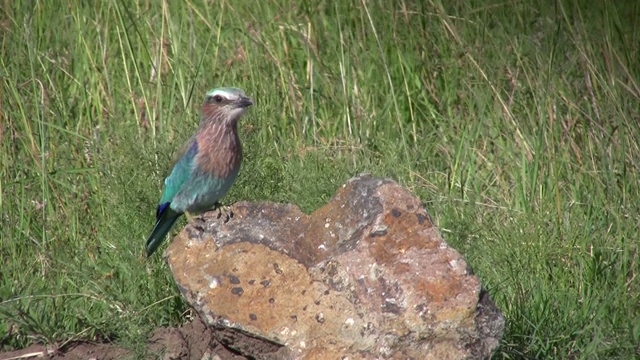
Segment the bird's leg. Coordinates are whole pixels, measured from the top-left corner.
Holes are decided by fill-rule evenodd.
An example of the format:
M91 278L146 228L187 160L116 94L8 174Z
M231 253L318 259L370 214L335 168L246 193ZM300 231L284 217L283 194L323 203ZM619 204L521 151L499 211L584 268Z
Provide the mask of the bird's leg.
M202 223L204 222L204 219L201 214L197 213L193 213L185 212L184 214L189 224Z
M191 224L195 228L200 231L204 231L203 223L204 225L205 221L201 214L197 214L186 212L184 214L189 224Z
M184 214L186 218L188 223L192 223L195 221L200 222L204 222L204 219L201 213L193 213L185 212Z
M184 215L188 223L190 223L194 220L195 216L192 214L188 212L185 212Z
M233 217L233 213L230 206L228 205L222 205L221 203L217 202L214 204L214 208L218 210L218 212L217 219L224 218L223 222L226 223Z

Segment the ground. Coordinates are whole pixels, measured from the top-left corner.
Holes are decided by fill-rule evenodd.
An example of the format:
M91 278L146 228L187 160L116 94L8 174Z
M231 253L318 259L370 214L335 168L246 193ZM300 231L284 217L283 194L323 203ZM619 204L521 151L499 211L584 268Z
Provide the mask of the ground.
M179 328L171 328L163 327L156 330L150 338L147 350L147 359L154 359L158 358L176 360L204 359L227 360L235 360L246 359L246 357L236 354L217 341L214 337L213 331L207 328L199 318L195 318L194 320L183 325ZM42 357L45 353L49 352L49 359L82 360L94 359L99 360L137 359L139 355L130 350L109 344L92 343L83 341L68 344L59 349L36 344L20 350L0 354L0 360L10 360L26 359Z

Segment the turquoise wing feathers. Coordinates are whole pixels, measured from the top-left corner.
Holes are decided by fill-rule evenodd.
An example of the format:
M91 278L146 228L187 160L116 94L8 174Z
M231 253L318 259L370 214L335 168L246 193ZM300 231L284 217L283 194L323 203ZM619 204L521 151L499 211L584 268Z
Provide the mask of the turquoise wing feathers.
M195 158L198 152L198 143L194 138L191 143L187 147L186 151L175 164L169 176L164 180L165 186L164 191L160 203L161 205L168 202L171 202L191 176L193 171Z
M176 162L170 174L165 180L165 188L159 205L156 214L156 223L146 243L146 250L147 256L151 256L157 249L175 223L185 210L172 208L171 203L174 198L190 178L193 171L195 158L198 152L198 142L194 139L187 149L183 156Z

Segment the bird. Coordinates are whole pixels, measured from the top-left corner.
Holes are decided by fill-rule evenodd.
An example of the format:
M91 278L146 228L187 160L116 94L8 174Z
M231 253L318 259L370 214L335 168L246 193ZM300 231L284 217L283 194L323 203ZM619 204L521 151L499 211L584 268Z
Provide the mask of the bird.
M198 130L176 154L170 174L164 179L164 189L157 208L155 225L145 245L146 254L149 258L158 248L181 214L197 214L220 207L219 200L226 194L237 178L242 160L242 148L238 134L237 125L239 120L253 104L253 100L246 95L242 89L230 87L212 89L206 95L202 106Z

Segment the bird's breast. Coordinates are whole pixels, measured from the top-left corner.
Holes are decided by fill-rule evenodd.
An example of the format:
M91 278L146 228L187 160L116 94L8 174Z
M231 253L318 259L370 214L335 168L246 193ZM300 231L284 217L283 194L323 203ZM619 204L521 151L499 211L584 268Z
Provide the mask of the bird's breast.
M225 179L236 176L239 170L242 159L242 148L237 133L235 129L222 126L213 126L203 130L197 135L198 147L198 154L196 158L196 165L200 171L219 179Z

